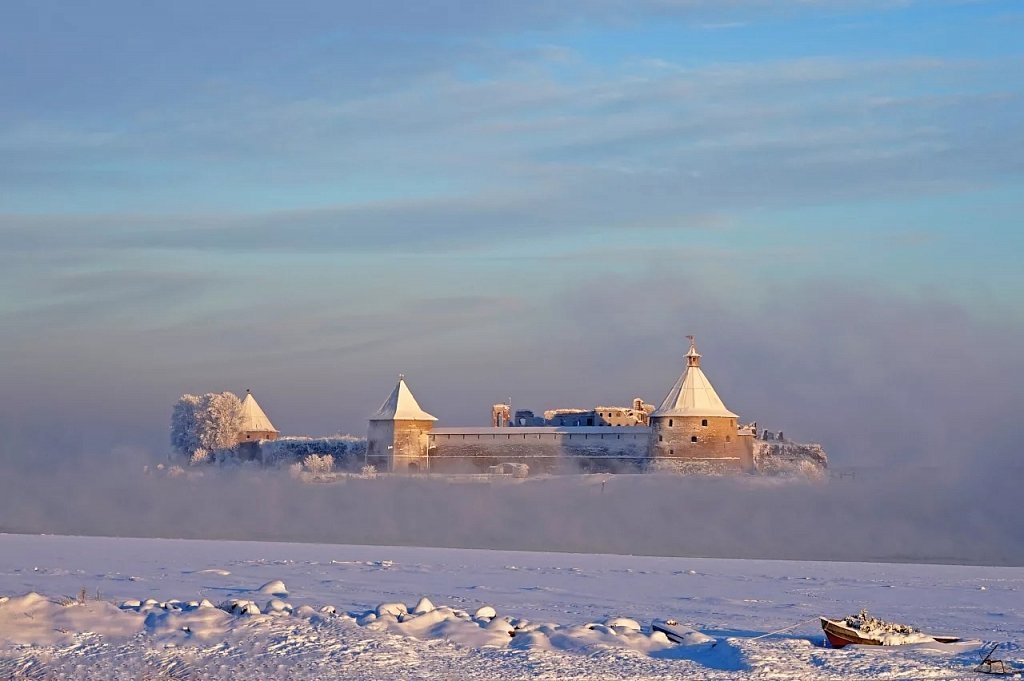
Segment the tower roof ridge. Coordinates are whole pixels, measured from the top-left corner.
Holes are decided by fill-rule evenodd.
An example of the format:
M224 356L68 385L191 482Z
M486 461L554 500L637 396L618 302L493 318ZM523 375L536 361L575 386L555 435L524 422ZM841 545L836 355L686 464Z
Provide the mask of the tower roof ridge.
M400 374L398 381L393 391L373 416L369 417L371 421L406 420L434 421L438 419L422 409L405 382L404 374Z

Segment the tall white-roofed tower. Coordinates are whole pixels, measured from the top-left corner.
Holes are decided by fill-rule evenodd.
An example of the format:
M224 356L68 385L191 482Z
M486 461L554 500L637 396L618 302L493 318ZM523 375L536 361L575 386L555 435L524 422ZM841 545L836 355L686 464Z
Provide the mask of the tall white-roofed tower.
M367 462L384 471L405 472L427 472L429 468L428 450L429 444L429 434L437 418L421 409L401 374L393 391L369 421L367 449Z
M655 459L670 459L695 461L708 460L713 463L748 470L752 469L752 444L749 434L741 435L737 424L738 416L727 409L701 368L701 356L698 352L693 337L689 335L690 347L685 357L687 365L659 408L650 415L651 435L651 456Z

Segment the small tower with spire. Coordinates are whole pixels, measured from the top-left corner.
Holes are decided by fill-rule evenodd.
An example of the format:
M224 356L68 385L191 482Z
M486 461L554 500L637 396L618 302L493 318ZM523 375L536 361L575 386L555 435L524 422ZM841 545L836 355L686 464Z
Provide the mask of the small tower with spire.
M405 381L404 375L400 374L396 386L380 408L369 419L367 450L367 462L382 471L410 473L424 473L429 471L429 434L437 419L421 408Z
M685 356L686 364L682 374L659 407L650 416L651 435L650 454L653 459L720 461L724 468L753 469L751 437L742 437L737 425L738 416L727 409L701 368L701 358L693 336L687 336L689 348Z
M248 388L246 394L241 403L241 413L242 419L239 438L240 442L255 442L261 440L272 440L277 439L279 432L274 426L256 400Z

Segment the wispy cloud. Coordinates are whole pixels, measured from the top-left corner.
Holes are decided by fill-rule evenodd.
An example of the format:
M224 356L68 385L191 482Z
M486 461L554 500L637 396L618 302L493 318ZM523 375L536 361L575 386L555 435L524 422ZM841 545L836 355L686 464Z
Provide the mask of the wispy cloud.
M679 216L709 214L724 206L796 205L853 198L919 195L996 184L1019 170L1024 130L1017 116L1024 92L961 86L967 76L989 79L1009 66L1004 62L969 63L915 59L878 62L812 59L766 64L715 65L674 70L639 68L610 78L585 75L563 84L544 73L513 71L500 81L470 82L444 79L378 96L292 102L264 99L222 111L173 111L151 132L129 131L74 158L71 146L56 170L105 177L95 166L102 155L124 159L125 172L151 158L154 176L212 157L238 171L225 188L227 201L267 183L296 187L310 180L317 184L377 176L415 194L420 177L444 177L427 198L333 203L325 185L317 208L244 212L26 217L8 214L0 222L11 249L63 247L148 248L349 250L465 248L484 224L491 229L487 243L522 235L617 229L624 224L685 225ZM12 155L6 175L18 175L18 157ZM184 184L211 180L203 170ZM34 154L29 173L38 171L39 156Z

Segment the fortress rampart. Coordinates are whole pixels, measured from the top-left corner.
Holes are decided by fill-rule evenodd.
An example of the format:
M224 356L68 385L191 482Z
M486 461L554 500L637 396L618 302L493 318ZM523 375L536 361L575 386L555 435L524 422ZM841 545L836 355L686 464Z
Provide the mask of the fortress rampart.
M432 430L429 435L430 472L476 472L505 463L526 464L531 473L605 472L638 472L643 470L648 457L650 429L645 427L492 427L488 428L445 428Z
M738 415L728 410L701 369L701 358L691 337L684 371L657 410L636 398L633 409L600 407L595 410L556 410L544 415L549 425L518 425L518 421L534 419L532 412L520 411L513 420L509 404L499 404L492 407L491 427L434 428L436 418L421 409L402 377L386 401L369 422L367 461L383 471L418 473L482 473L504 465L527 466L531 473L589 472L637 472L647 470L671 470L746 473L756 472L755 451L756 425L740 426ZM556 418L573 418L573 425L549 424ZM619 416L631 425L612 425ZM763 459L773 459L771 452Z

